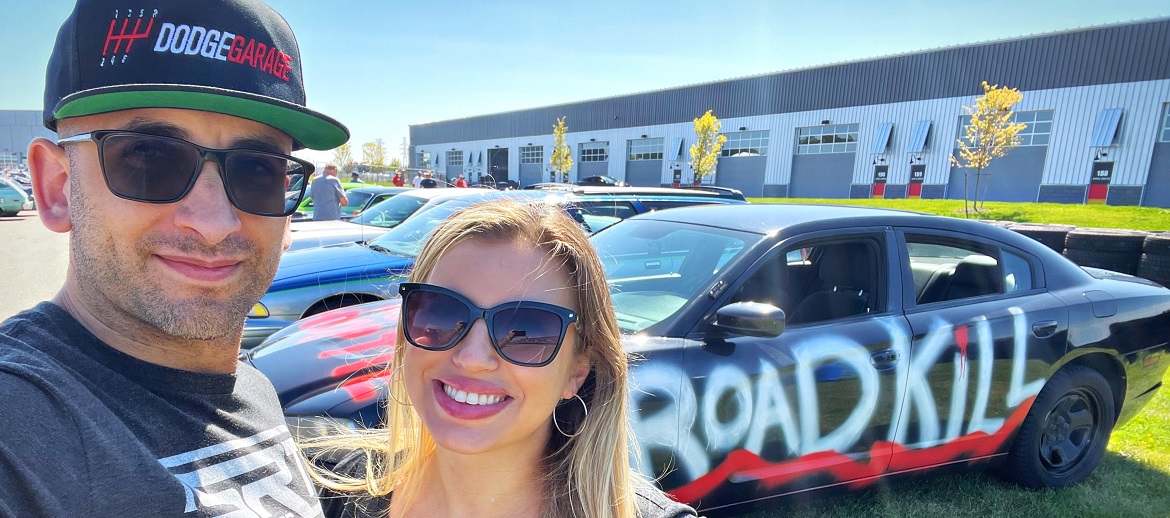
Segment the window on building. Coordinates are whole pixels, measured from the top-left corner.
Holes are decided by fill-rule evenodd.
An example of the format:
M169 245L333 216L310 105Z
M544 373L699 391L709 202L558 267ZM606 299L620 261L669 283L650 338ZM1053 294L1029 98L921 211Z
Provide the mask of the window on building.
M662 160L664 155L664 138L648 138L646 139L636 139L628 141L628 160Z
M525 164L539 164L543 163L543 146L520 146L520 163Z
M416 153L416 161L417 167L425 168L429 168L431 165L432 156L430 152L424 152L426 151Z
M464 163L463 151L446 151L446 165L449 167L462 167Z
M581 162L604 162L608 161L609 146L608 142L586 142L580 144L580 152L579 154Z
M859 124L823 125L797 128L797 154L851 153L857 151Z
M1159 142L1170 142L1170 102L1165 107L1160 134Z
M1026 124L1025 128L1018 133L1020 140L1020 146L1046 146L1050 143L1054 110L1035 111L1014 112L1013 117L1013 122ZM967 128L970 124L970 116L962 116L957 139L965 139Z
M767 152L769 136L769 131L765 130L761 131L752 131L725 133L727 139L721 151L721 157L766 156Z

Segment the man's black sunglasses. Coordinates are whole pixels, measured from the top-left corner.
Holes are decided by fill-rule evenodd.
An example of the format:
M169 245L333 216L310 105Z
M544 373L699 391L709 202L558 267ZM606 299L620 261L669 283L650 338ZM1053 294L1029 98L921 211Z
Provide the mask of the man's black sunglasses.
M494 348L503 359L515 365L537 367L546 365L554 359L565 338L569 325L577 320L577 313L573 310L547 303L531 301L514 301L487 308L478 307L461 294L446 288L422 283L401 283L399 290L402 296L402 322L404 334L409 343L424 350L443 351L455 347L466 334L476 319L484 320Z
M57 143L92 141L96 143L103 176L110 191L121 198L141 202L161 204L177 202L187 195L196 182L204 163L210 161L216 163L228 197L232 204L241 211L262 216L283 217L293 213L305 192L305 181L297 182L297 177L306 177L315 170L311 163L288 155L249 149L217 149L207 148L179 138L124 130L100 130L61 139ZM288 185L300 185L299 192L286 197Z

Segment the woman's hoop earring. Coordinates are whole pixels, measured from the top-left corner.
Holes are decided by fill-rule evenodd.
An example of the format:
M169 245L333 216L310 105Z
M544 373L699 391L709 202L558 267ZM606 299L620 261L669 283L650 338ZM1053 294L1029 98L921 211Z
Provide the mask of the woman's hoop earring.
M581 404L583 408L584 414L576 433L570 435L562 430L560 426L556 414L556 410L560 405L554 408L553 417L554 427L564 436L570 439L580 434L588 417L588 409L586 404L583 399L578 394L574 394L573 398L576 398ZM572 398L561 400L563 401L567 401Z

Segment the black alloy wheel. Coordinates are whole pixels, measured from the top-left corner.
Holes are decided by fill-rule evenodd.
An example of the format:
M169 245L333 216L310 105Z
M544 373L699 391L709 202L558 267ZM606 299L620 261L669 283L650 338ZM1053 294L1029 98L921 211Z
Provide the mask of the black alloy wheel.
M1028 414L1021 426L1001 473L1006 478L1024 486L1034 488L1070 486L1080 482L1089 476L1101 461L1116 418L1115 405L1111 388L1106 380L1098 371L1083 365L1069 365L1056 372L1036 397Z

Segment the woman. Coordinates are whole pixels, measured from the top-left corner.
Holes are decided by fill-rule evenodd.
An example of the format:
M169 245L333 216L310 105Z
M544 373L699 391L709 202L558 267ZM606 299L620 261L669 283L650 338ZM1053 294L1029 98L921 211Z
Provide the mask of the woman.
M581 228L559 208L550 205L497 201L472 206L444 221L422 249L408 282L402 285L403 302L387 405L387 427L336 440L306 444L359 449L337 466L337 473L315 474L322 486L347 496L323 500L327 516L455 516L654 517L693 516L694 510L672 501L642 478L628 465L627 365L601 264Z

